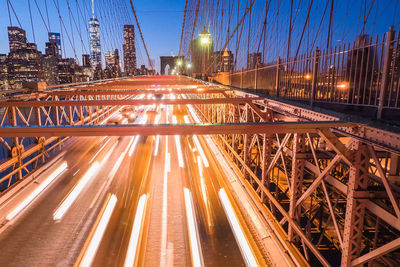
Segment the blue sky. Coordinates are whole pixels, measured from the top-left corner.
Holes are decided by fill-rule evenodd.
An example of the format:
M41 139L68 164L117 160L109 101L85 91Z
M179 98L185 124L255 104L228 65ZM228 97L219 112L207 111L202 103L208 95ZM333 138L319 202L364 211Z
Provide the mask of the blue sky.
M63 28L63 38L64 56L81 58L81 54L88 52L88 43L86 29L88 20L90 16L90 0L36 0L44 18L44 23L33 0L11 0L17 16L22 26L27 32L28 40L33 43L33 35L28 5L30 1L36 42L40 51L44 51L44 47L47 40L47 30L45 24L48 24L45 3L47 3L51 31L59 32ZM151 58L155 60L157 70L159 70L159 57L167 55L178 55L185 0L135 0L134 4L138 17ZM334 0L333 33L332 44L336 45L352 41L361 31L365 2L368 8L374 2L365 29L366 33L372 35L381 34L387 31L390 25L394 24L396 29L400 28L399 12L400 8L399 0L351 0ZM130 8L129 0L95 0L95 11L101 25L102 53L118 48L122 58L123 24L135 24L132 12ZM267 38L269 43L267 60L275 59L277 54L281 55L285 54L285 46L288 34L288 20L290 8L290 1L286 0L272 1L269 11ZM213 12L224 9L226 15L228 0L219 0L220 6L215 8L211 11L204 6L200 12L195 37L203 26L207 25L214 38L226 33L226 27L220 31L221 24L212 22L213 18ZM311 42L316 33L327 1L315 0L311 12L310 22L303 40L302 49ZM308 5L311 0L294 0L296 16L296 22L293 29L293 38L291 51L296 50L298 41L305 21ZM7 28L10 24L7 9L7 0L0 0L0 53L8 53L8 45ZM260 24L265 4L265 0L257 0L252 15L251 39L255 40L260 30ZM148 62L139 34L136 28L138 66ZM329 13L328 9L316 43L320 48L326 42L327 20ZM238 56L245 58L247 34L248 16L246 20ZM195 0L189 0L188 22L193 21ZM55 3L60 4L60 11L66 30L61 26ZM245 11L246 0L236 0L233 6L239 1L240 13ZM279 15L279 29L277 29L274 17L280 2ZM14 26L20 25L11 10L12 21ZM232 27L236 25L237 17L234 13L231 22ZM250 44L252 51L258 45L255 41ZM72 11L72 20L69 13L67 3L69 3ZM222 45L222 40L216 45L220 45L214 49L220 49ZM212 1L201 0L202 5ZM77 11L76 1L82 12ZM81 42L79 32L83 38ZM77 23L79 31L75 28Z
M159 68L159 57L165 55L177 54L179 47L179 41L183 16L184 4L184 0L169 1L163 0L152 0L150 1L143 0L139 1L134 1L135 8L144 37L147 46L150 53L150 57L155 60L157 69ZM113 1L115 0L103 0L95 1L95 12L100 21L102 30L102 48L103 52L117 48L120 50L120 55L122 58L122 52L123 24L135 24L133 14L130 8L129 0ZM59 0L59 9L65 26L69 35L69 40L62 25L60 26L57 9L54 4L58 0L46 0L48 9L51 31L60 32L60 28L63 28L64 36L64 48L68 57L75 57L71 44L73 44L78 58L80 61L82 52L86 52L82 48L79 34L72 19L73 39L69 17L68 7L65 0ZM30 0L33 21L36 40L39 50L44 51L45 43L48 40L46 27L35 4L34 0ZM26 30L29 43L33 41L33 35L29 13L28 0L13 0L12 3L18 18L22 26ZM8 45L7 26L10 24L7 9L7 0L0 0L0 53L8 53L9 50ZM85 26L82 22L82 17L75 14L83 14L88 19L90 14L85 11L85 5L90 10L90 0L78 0L81 13L76 9L75 0L68 0L76 23L80 20L80 29L84 45L87 51L88 45ZM136 27L136 36L138 48L138 64L143 64L148 62L139 34ZM36 0L47 25L47 19L45 5L45 0ZM12 21L14 26L18 26L18 22L12 13ZM113 25L105 27L111 18L116 21ZM100 8L109 11L101 13ZM123 12L121 7L126 8Z

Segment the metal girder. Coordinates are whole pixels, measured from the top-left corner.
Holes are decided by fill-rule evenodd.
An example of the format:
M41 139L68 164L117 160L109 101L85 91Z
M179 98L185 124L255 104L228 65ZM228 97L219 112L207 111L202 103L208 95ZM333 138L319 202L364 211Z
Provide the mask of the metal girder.
M111 89L107 90L84 90L80 91L76 90L67 90L47 92L42 93L49 96L68 96L101 95L129 95L152 94L172 94L170 93L179 94L221 94L230 90L224 89L206 89L202 90L194 89L176 89L170 90L166 89L162 90L158 89L159 90L153 89L128 89L124 90L118 89Z
M170 125L166 124L148 125L94 125L74 126L70 125L62 126L49 126L45 127L41 126L21 127L17 126L13 127L6 127L0 128L0 136L9 137L55 136L125 136L140 135L144 136L161 135L191 135L228 134L241 134L245 133L252 134L266 134L299 133L317 133L318 129L337 127L351 127L355 125L344 122L312 122L308 123L278 122L264 122L262 123L237 123L215 124L178 124Z
M254 98L202 98L198 99L138 99L104 100L74 100L40 101L6 101L0 102L0 107L46 107L69 106L109 106L132 105L151 105L156 104L173 105L200 104L241 104L250 102L256 99Z
M395 132L390 132L390 131L367 125L360 125L360 127L351 129L347 128L335 129L335 132L354 138L366 143L372 144L383 149L388 150L394 153L400 154L400 134ZM314 110L299 106L272 99L266 97L266 98L253 102L262 107L273 110L273 111L287 116L296 118L302 121L338 121L343 120L337 115L332 115L320 112ZM242 97L257 97L257 95L236 90L235 95Z
M368 183L368 172L370 157L368 154L366 145L359 142L354 142L353 146L352 165L350 168L348 187L347 201L343 237L342 260L341 262L342 266L351 266L351 262L360 255L362 247L362 235L364 227L365 206L366 200L364 199L357 198L356 193L360 190L366 190Z

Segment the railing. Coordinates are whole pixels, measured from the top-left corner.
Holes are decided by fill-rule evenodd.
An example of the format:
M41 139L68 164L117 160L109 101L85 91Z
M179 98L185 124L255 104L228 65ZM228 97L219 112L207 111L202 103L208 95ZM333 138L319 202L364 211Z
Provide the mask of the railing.
M230 74L230 85L237 88L248 89L274 96L305 102L311 105L327 103L370 107L376 110L376 118L381 119L383 110L400 110L400 33L395 33L392 26L389 31L381 36L372 37L365 35L361 36L351 45L340 45L334 48L322 50L317 49L311 53L300 55L294 58L284 59L279 58L274 62L248 70L244 70Z

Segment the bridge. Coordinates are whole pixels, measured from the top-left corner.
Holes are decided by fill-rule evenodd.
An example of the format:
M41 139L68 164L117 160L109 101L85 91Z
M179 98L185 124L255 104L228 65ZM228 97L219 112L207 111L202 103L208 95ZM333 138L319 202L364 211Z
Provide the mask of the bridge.
M376 2L344 6L345 1L328 0L323 3L292 1L285 3L278 1L185 1L178 54L160 57L160 70L156 69L144 37L142 15L152 11L135 10L133 1L92 1L90 10L84 1L47 2L27 1L33 43L27 42L27 33L22 27L28 14L20 15L25 6L7 1L9 22L8 32L10 53L0 57L0 266L346 266L396 266L400 261L400 42L397 19L397 4L385 3L383 10ZM49 38L44 54L37 50L35 11ZM60 41L60 34L49 31L51 18L59 20L61 34L69 41L70 48ZM106 43L105 68L102 68L101 41ZM141 43L135 43L135 29L139 32ZM360 13L357 22L346 15ZM81 29L80 21L89 22L89 28ZM122 47L124 69L118 56ZM82 65L76 55L82 49ZM385 30L372 37L383 24ZM341 38L336 46L332 44L336 37ZM392 13L392 26L386 24ZM76 58L63 58L70 52ZM86 51L86 40L90 43L90 51Z

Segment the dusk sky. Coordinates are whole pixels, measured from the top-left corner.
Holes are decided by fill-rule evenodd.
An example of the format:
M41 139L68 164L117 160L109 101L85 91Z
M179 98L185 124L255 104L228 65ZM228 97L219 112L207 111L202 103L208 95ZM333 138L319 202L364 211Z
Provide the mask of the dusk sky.
M46 25L47 18L45 4L47 3L51 31L60 32L60 23L56 7L59 2L61 16L68 34L63 27L63 57L76 57L80 62L82 53L88 53L87 23L90 16L91 0L36 0L44 18L42 19L34 0L18 0L11 2L16 13L16 16L10 11L13 26L21 25L27 32L28 42L34 41L28 5L30 1L36 42L40 51L44 51L45 43L48 39ZM133 1L151 59L155 60L157 72L159 69L159 57L167 55L178 55L185 0L168 1L164 0L141 1ZM366 33L371 35L382 34L393 24L396 30L400 26L400 22L396 14L400 8L398 0L355 1L335 0L334 5L332 45L336 45L353 41L361 31L364 12L368 18L365 29ZM95 13L100 22L103 58L104 62L104 52L118 48L122 59L123 24L135 24L138 65L143 64L148 65L147 57L140 38L129 2L129 0L116 1L112 0L95 0ZM272 60L279 54L284 54L287 38L290 1L271 1L268 24L267 37L269 43L267 59ZM211 10L206 7L207 3L217 3L217 1L202 1L195 35L205 24L216 40L221 33L226 35L226 28L219 30L220 25L217 19L213 21L213 11L224 10L226 14L230 1L218 1L220 6ZM314 1L309 24L304 38L302 47L309 46L316 33L327 1ZM296 50L297 42L301 33L310 1L294 1L296 10L295 21L293 28L292 51ZM0 5L0 39L0 53L8 53L8 43L7 28L10 24L7 8L7 0L1 0ZM258 36L265 5L265 1L258 0L255 4L252 13L252 40ZM329 9L327 10L316 45L326 43L326 37ZM189 25L186 29L186 41L190 35L196 1L189 1L188 17ZM246 32L247 26L245 26L241 40L242 44L238 55L245 59ZM238 1L240 13L244 12L246 5L246 0L235 0L235 9ZM231 31L236 24L237 14L231 14ZM275 16L279 7L279 30L275 24ZM219 50L223 45L223 41L215 42ZM257 42L252 42L250 50L254 50ZM72 10L71 14L74 19L70 19L68 4ZM77 11L76 1L81 9L81 13ZM79 33L74 23L79 24ZM227 3L223 8L221 3ZM227 15L225 15L225 22L227 22ZM367 3L366 9L363 3ZM230 45L229 49L235 49Z
M153 0L151 1L134 1L135 7L141 28L152 59L156 60L156 66L159 70L159 57L163 55L177 55L179 47L179 41L183 16L184 5L185 1L181 0L168 1L162 0ZM102 34L102 48L103 52L117 48L120 50L120 55L122 59L122 52L123 24L136 24L134 20L133 14L128 0L125 0L129 17L127 17L125 11L120 18L117 14L114 27L108 27L109 31ZM45 43L48 39L46 28L43 23L34 1L30 0L36 40L39 50L44 51ZM28 42L33 42L33 36L32 32L28 6L28 0L11 1L23 28L27 31ZM8 45L7 26L9 26L9 21L6 3L7 0L0 1L0 40L0 53L9 53ZM51 30L56 32L60 32L60 28L57 10L52 0L47 0L50 20ZM145 51L143 48L139 33L135 25L137 45L139 45L137 52L138 64L144 64L148 65ZM59 0L60 10L68 32L70 29L68 9L65 0ZM73 24L75 43L79 61L80 60L81 48L79 37ZM67 37L64 37L64 44L68 57L75 57ZM44 17L45 15L45 9L44 0L36 0ZM112 0L102 0L100 4L105 9L110 8ZM95 7L96 16L99 18L101 27L104 32L105 24L101 22L100 14L104 17L106 13L97 14L99 11L96 7L96 0ZM110 30L116 42L112 42L104 41L104 37L111 35ZM75 0L69 0L73 14L75 14ZM18 26L16 19L12 15L13 26ZM82 25L81 32L83 36L86 31ZM90 0L85 0L88 8L90 4ZM120 29L120 33L115 33L118 27ZM88 43L86 39L85 45L88 50ZM120 11L117 6L112 9ZM115 14L110 12L110 16ZM82 5L81 9L85 9Z

